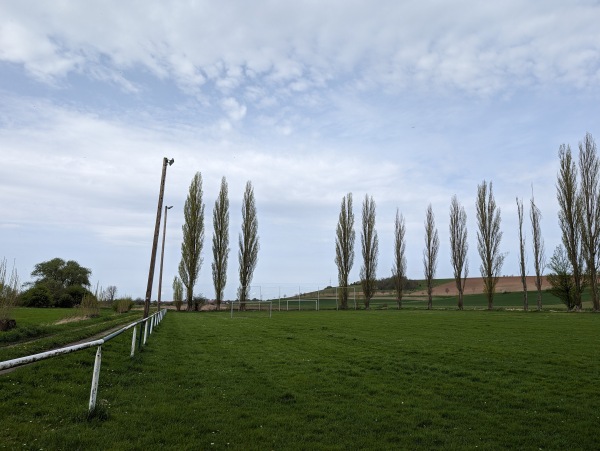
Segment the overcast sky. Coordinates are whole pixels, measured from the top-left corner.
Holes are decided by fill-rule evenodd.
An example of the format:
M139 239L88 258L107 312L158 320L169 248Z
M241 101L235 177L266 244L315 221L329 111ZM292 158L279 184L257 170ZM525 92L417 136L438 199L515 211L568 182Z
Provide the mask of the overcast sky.
M360 268L360 207L366 193L376 201L380 253L377 277L391 276L394 220L397 207L406 218L408 274L412 278L423 278L424 221L427 204L432 203L441 244L437 277L450 277L448 217L451 195L456 194L468 213L470 275L479 276L474 203L478 184L490 180L502 215L502 252L508 253L502 274L516 276L518 255L516 196L528 203L532 189L544 217L542 227L548 255L559 242L556 195L557 151L563 142L575 150L587 131L600 139L600 3L596 1L348 1L68 1L0 1L0 257L15 262L22 280L27 282L35 264L56 257L75 260L92 270L93 284L118 286L119 294L142 298L145 294L163 157L176 159L167 172L165 203L173 206L168 219L162 299L172 299L171 283L180 259L184 201L194 172L202 172L206 208L204 262L195 292L213 298L211 270L212 210L222 176L228 178L231 207L229 272L226 296L233 297L238 284L237 242L241 220L241 201L246 180L251 180L255 188L261 248L253 282L267 297L282 287L282 294L336 283L335 232L342 196L352 191L357 223L356 257L350 280L358 280Z

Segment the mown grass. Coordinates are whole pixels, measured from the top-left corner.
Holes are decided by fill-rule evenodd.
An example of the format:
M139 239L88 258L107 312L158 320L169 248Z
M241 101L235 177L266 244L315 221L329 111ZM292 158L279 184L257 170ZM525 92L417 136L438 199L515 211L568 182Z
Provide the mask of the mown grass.
M435 448L594 449L597 445L600 404L600 393L596 388L600 372L600 316L588 314L457 311L390 310L386 311L336 311L274 313L271 319L251 313L231 319L224 313L169 313L140 354L129 359L130 334L123 335L103 347L104 356L99 392L98 416L87 421L86 412L94 349L32 365L0 377L0 448L43 449L210 449L390 449Z

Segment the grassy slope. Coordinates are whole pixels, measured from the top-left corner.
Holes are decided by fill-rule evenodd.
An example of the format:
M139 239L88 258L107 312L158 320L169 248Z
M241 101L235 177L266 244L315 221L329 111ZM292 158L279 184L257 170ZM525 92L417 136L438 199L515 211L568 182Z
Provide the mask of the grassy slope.
M134 311L123 314L115 314L112 309L100 309L100 316L96 318L56 324L60 320L76 317L81 312L77 309L50 309L28 308L15 308L13 314L17 322L17 328L6 332L0 332L0 361L28 355L63 346L73 342L88 338L110 329L130 323L141 316L141 312Z
M275 313L272 318L230 318L225 314L169 314L140 356L128 359L129 333L105 346L99 396L102 407L100 418L84 420L94 354L92 350L33 365L0 377L0 436L4 437L0 447L87 449L103 448L238 449L387 448L442 447L590 449L596 447L600 393L595 389L600 371L599 316L588 314L392 310L388 311Z

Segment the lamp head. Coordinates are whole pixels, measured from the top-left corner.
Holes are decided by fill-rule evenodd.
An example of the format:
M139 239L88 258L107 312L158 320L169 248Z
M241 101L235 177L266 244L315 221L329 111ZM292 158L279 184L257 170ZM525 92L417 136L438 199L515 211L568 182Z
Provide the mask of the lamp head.
M174 159L172 158L169 160L168 161L169 166L173 164L174 163Z
M173 208L173 206L166 206L165 208L168 210L169 209Z

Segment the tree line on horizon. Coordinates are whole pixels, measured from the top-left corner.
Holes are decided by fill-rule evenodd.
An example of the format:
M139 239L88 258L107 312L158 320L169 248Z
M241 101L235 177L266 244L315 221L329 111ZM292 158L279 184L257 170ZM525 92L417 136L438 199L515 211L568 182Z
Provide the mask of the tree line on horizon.
M559 149L560 168L556 184L559 207L558 219L561 231L561 242L546 266L545 247L540 225L541 213L532 194L529 213L531 225L533 258L538 311L542 309L542 278L545 267L550 270L547 279L551 286L550 291L564 303L569 311L582 309L582 292L589 286L594 311L600 311L598 280L600 245L600 163L595 142L591 134L587 133L579 145L579 157L578 166L573 160L570 146L562 144ZM477 187L476 205L477 233L477 248L480 259L480 272L489 310L493 309L495 290L506 255L499 250L502 238L501 213L495 202L492 183L484 180ZM353 196L349 193L342 198L336 231L335 250L335 262L338 269L338 283L341 289L340 306L343 310L348 308L349 275L354 263L356 233L354 229ZM365 308L369 308L377 282L378 235L375 228L376 206L372 196L366 194L362 205L361 242L362 265L360 271L360 282L363 292ZM458 293L458 309L463 310L464 289L469 270L467 254L468 249L467 214L455 194L451 199L449 214L449 237L453 275ZM428 204L426 212L424 230L423 270L428 299L428 309L432 309L432 294L440 243L432 205ZM406 276L406 230L404 217L397 208L395 220L392 276L398 307L401 308ZM524 213L523 200L516 197L519 231L519 263L520 277L523 288L523 307L526 312L529 308L527 290L526 250L525 235L523 231Z
M600 311L598 280L600 245L600 163L595 142L591 134L587 133L579 145L578 163L574 161L570 146L561 144L558 154L560 164L556 185L559 207L558 218L561 231L561 241L546 266L545 248L540 226L541 214L532 195L529 212L538 311L542 309L542 275L546 268L550 271L546 277L551 286L550 291L564 303L569 311L581 311L583 290L589 289L594 311ZM22 305L59 306L67 307L79 304L86 298L115 298L116 286L92 297L89 280L90 270L74 262L57 258L37 265L32 273L37 279L23 292L19 291L17 273L7 273L5 258L0 266L0 318L4 323L9 320L10 307L18 300ZM202 254L205 234L202 177L199 171L192 178L184 208L183 236L178 274L173 281L173 301L179 308L185 299L188 310L198 309L204 298L193 294L203 261ZM500 211L495 202L492 183L484 180L477 187L476 206L477 228L477 249L481 260L479 268L489 309L493 309L495 290L505 256L500 250L502 236ZM242 224L238 240L239 286L236 293L242 310L249 299L249 289L258 260L259 242L256 202L251 181L247 181L242 201ZM222 302L226 284L229 248L229 197L227 180L223 177L213 211L212 261L211 266L217 308ZM376 228L376 205L373 197L366 194L362 205L360 282L366 309L380 284L376 277L379 251L378 234ZM353 195L349 193L342 198L335 239L335 262L337 266L341 309L348 308L349 275L354 263L356 233L354 229ZM449 238L454 279L458 293L458 308L462 310L465 283L469 273L467 218L464 207L455 194L451 199L449 214ZM407 279L406 230L404 217L397 208L394 225L393 265L390 278L384 279L393 283L398 307L402 307L403 292L412 283ZM432 308L432 294L440 244L433 208L428 204L424 224L423 272L428 298L428 308ZM520 275L523 287L523 309L528 310L525 236L523 232L524 214L523 200L517 197Z

